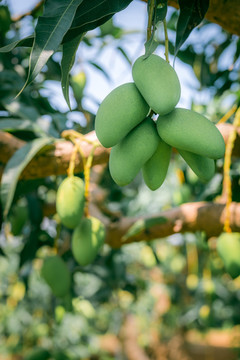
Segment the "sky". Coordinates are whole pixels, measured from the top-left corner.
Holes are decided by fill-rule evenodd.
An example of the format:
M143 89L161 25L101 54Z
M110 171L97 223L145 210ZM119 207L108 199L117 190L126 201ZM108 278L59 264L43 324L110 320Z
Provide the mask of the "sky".
M126 82L133 81L131 73L131 68L119 51L114 51L111 46L107 47L97 58L97 63L101 65L106 71L110 75L111 81L108 81L102 74L87 63L86 59L92 59L94 49L80 46L76 58L76 64L71 72L76 73L82 70L86 71L88 82L87 80L86 92L89 96L86 96L84 105L91 111L96 112L100 102L106 97L108 93L116 87ZM136 61L137 57L144 53L144 49L145 35L147 23L147 18L146 3L135 0L124 10L118 13L114 17L114 24L123 28L128 31L137 30L142 34L128 36L128 41L123 43L126 51L132 61ZM182 91L182 95L178 106L183 107L190 108L192 97L194 92L193 88L198 86L198 82L191 68L177 59L175 63L175 69L180 80ZM54 106L63 112L69 110L62 94L60 83L50 81L44 95L52 94L52 101ZM32 9L39 0L27 0L23 1L15 0L4 0L9 5L11 12L15 16L24 13ZM155 52L164 58L164 49L160 48ZM23 29L23 36L27 36L29 30L26 25ZM170 63L173 64L173 58L170 57ZM72 103L74 106L74 101L72 97Z

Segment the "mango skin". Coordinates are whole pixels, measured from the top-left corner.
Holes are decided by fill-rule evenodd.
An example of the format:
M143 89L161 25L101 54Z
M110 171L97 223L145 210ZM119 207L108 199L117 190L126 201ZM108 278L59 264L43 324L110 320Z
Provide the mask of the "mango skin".
M144 164L142 168L142 172L145 184L153 191L157 189L161 186L164 181L166 177L170 161L172 148L161 139L159 137L159 143L157 148L155 152L149 160Z
M223 157L225 152L225 144L222 135L214 124L202 115L190 110L181 108L177 108L170 113L164 116L159 116L157 122L157 129L160 136L165 142L174 147L213 159L218 159Z
M100 106L96 115L95 124L95 128L96 134L101 144L106 148L111 147L117 144L136 126L145 118L149 111L149 106L145 101L140 93L134 83L126 83L114 89L103 101Z
M217 241L217 251L219 255L222 259L227 272L229 273L232 278L237 278L240 274L240 233L222 233L219 237Z
M214 160L203 156L199 155L186 151L178 149L177 149L179 153L185 161L193 171L199 178L201 180L205 182L209 181L214 175L215 171L215 164Z
M58 256L51 256L44 259L43 265L41 269L41 275L42 277L50 287L53 293L56 297L63 297L69 293L71 282L71 277L70 272L64 261Z
M110 173L114 181L120 186L124 186L130 183L136 176L142 167L145 162L151 157L156 150L159 142L159 137L157 133L155 124L150 118L146 118L144 121L135 128L119 143L112 148L110 154L109 167Z
M148 57L144 60L144 56L140 56L135 62L132 69L132 75L135 83L140 92L153 111L161 115L165 115L173 110L177 104L180 98L181 92L180 82L176 73L172 66L168 64L165 60L160 57L153 54Z
M84 209L85 200L84 193L85 189L83 180L75 176L71 176L63 180L58 189L56 199L56 209L59 216L63 225L70 229L74 229L79 223L83 215Z
M100 248L103 244L105 239L105 227L100 220L94 217L89 217L87 218L83 218L80 224L76 228L73 233L72 238L72 252L75 259L80 265L85 266L93 262Z

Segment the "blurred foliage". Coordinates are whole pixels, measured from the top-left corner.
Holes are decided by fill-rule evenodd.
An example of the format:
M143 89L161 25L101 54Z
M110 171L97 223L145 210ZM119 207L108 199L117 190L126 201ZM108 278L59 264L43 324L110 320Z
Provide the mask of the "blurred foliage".
M116 251L105 245L93 264L86 267L78 266L72 256L70 245L71 232L59 224L56 215L45 215L44 210L54 204L58 186L64 177L52 176L48 178L18 182L10 212L2 227L0 239L0 354L17 355L25 359L90 359L94 360L126 359L123 335L129 314L136 318L139 335L138 344L150 357L154 359L152 340L156 331L158 344L165 344L177 334L182 334L194 328L206 334L210 328L239 330L240 320L240 278L233 280L225 272L223 264L216 251L216 239L207 239L204 233L176 235L149 243L127 245ZM115 25L114 18L85 36L81 45L83 49L93 48L92 58L87 60L77 55L76 71L70 77L72 112L61 112L58 107L51 86L61 78L60 61L57 55L50 58L42 73L15 99L27 76L29 48L16 48L9 52L0 54L0 129L8 132L25 141L29 141L46 136L60 138L62 130L72 128L84 134L94 129L94 114L86 105L86 99L96 102L87 91L88 76L86 66L98 71L109 80L109 72L98 61L98 56L108 48L114 49L114 54L121 57L130 65L132 60L125 46L131 33ZM239 76L240 42L236 36L228 34L216 25L204 22L188 40L178 52L178 59L188 65L197 79L198 89L194 88L189 75L189 84L193 91L192 108L208 116L215 123L235 104L240 105L240 87ZM208 184L201 183L178 155L174 153L167 179L162 188L153 193L148 190L139 177L127 187L120 188L111 180L107 167L98 186L108 191L105 202L102 206L102 212L116 218L119 213L129 216L160 211L175 207L189 201L211 201L221 194L223 160L218 160L216 174ZM56 244L72 275L71 295L63 299L56 298L40 275L42 264L45 257L54 254ZM12 22L6 4L0 7L0 45L5 45L20 38L22 22ZM239 201L240 185L239 159L233 159L231 174L233 189L233 200ZM168 18L170 52L174 54L174 40L177 16L177 11L170 11ZM23 20L32 28L35 20L31 17Z

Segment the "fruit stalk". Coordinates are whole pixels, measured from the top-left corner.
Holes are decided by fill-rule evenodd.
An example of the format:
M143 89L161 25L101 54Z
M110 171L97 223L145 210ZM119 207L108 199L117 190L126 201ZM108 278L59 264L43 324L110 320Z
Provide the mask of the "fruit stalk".
M148 41L151 37L152 31L152 22L154 10L155 4L155 0L150 0L150 5L148 5L148 17L147 34L147 39Z
M85 187L85 204L84 213L86 217L89 217L89 193L90 177L90 173L94 155L94 152L95 150L99 145L100 144L97 143L93 144L93 147L89 156L85 162L84 165L84 169Z
M165 42L165 57L167 62L169 63L168 46L168 38L167 27L167 23L165 18L163 21L164 28Z
M224 223L224 231L229 233L232 232L230 225L230 216L231 214L230 209L230 205L232 201L232 197L231 182L230 174L231 160L232 152L234 144L237 134L237 128L240 124L240 108L238 108L237 112L236 112L233 124L233 129L229 137L226 147L226 149L224 161L224 171L223 186L224 192L226 196L226 217Z

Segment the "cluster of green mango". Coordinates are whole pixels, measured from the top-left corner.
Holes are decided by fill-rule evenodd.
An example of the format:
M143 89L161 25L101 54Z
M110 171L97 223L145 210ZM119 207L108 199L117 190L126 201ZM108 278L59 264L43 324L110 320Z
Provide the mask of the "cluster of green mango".
M84 181L80 178L75 176L70 176L63 180L58 189L56 200L56 207L57 213L63 225L73 230L72 237L72 252L75 259L81 266L85 266L91 263L95 258L105 239L105 227L99 219L90 216L84 217L85 193ZM43 277L52 290L53 294L58 297L64 297L69 292L71 276L69 270L63 260L58 256L51 256L44 259L41 274ZM60 277L62 281L58 281Z
M215 173L215 164L214 160L223 157L225 150L225 145L221 134L215 125L203 116L193 111L181 108L175 108L180 98L181 91L179 79L175 71L167 62L157 55L153 54L146 58L142 56L137 59L133 66L132 71L134 82L124 84L116 88L104 99L99 108L96 116L95 125L96 134L101 144L105 147L112 147L110 155L109 167L112 178L118 185L123 186L128 184L134 179L141 169L145 183L151 190L155 190L161 186L167 173L171 155L172 147L176 148L186 162L201 180L208 181ZM156 122L149 115L151 110L159 115Z

